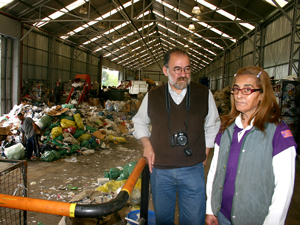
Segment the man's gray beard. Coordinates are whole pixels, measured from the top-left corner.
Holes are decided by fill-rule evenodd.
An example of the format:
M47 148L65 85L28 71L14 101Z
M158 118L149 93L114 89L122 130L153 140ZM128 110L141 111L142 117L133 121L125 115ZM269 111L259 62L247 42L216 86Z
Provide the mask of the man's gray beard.
M176 88L180 90L182 90L186 88L187 88L187 87L190 83L190 77L189 79L184 82L186 83L177 83L177 81L175 82L170 74L168 72L168 76L170 84Z

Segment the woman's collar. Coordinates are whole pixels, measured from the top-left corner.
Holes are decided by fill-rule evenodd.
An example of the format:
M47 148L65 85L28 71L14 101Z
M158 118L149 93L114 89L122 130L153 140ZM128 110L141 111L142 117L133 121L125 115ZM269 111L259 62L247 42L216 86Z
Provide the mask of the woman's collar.
M238 127L241 129L244 129L242 123L241 113L237 118L236 116L235 123L237 126ZM254 121L255 118L253 118L250 123L250 125L248 125L245 129L245 130L249 130L252 129Z

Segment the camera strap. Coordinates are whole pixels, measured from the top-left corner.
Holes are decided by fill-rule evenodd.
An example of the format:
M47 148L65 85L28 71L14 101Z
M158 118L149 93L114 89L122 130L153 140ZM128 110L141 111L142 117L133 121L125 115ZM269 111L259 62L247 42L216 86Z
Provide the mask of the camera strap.
M165 89L166 105L166 110L168 114L168 124L169 134L171 137L171 133L170 128L171 128L170 121L170 114L171 110L170 105L170 98L169 87L168 89L169 84L167 84ZM188 128L188 122L190 106L190 85L187 86L186 101L186 112L187 110L186 122L184 122L186 127L186 131L184 132L187 132Z

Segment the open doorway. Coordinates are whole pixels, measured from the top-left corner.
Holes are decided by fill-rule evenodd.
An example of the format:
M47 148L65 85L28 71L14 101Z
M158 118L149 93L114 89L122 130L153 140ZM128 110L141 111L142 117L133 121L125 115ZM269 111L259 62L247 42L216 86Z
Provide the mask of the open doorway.
M109 87L116 87L118 86L120 82L119 79L119 74L120 72L115 70L111 70L106 68L102 68L102 74L101 89L103 89L103 85L104 86L108 88Z

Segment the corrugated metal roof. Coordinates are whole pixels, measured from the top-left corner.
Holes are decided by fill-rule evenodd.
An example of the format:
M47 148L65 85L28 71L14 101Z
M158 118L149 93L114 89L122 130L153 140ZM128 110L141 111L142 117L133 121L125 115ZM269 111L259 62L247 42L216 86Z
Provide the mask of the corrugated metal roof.
M0 9L0 10L18 18L23 22L44 30L64 40L70 41L129 69L141 69L159 61L167 50L176 46L188 50L191 57L194 72L198 71L207 65L218 55L250 31L255 28L256 24L263 22L278 8L262 0L187 0L99 0L28 0L24 1L15 0ZM192 10L195 5L199 6L201 11L199 15L192 14ZM187 29L191 23L195 25L195 30ZM86 10L87 14L79 13Z

